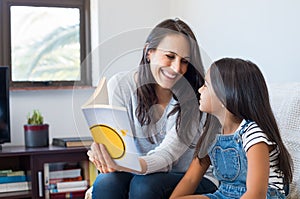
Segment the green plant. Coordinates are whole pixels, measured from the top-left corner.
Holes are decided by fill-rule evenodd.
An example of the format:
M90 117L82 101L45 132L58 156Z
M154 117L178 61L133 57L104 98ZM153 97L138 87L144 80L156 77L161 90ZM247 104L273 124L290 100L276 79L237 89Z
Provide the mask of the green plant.
M32 125L39 125L43 124L43 117L41 113L37 110L33 110L33 114L31 116L30 113L28 114L27 119L27 124Z

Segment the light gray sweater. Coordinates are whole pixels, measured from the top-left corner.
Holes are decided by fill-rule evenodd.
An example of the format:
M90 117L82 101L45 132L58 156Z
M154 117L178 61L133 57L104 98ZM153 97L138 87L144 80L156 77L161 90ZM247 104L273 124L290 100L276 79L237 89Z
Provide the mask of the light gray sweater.
M115 75L108 80L108 89L110 104L127 107L129 117L132 122L132 129L137 149L141 156L147 163L147 173L151 173L161 171L185 172L191 162L194 150L181 141L177 135L175 128L177 114L167 117L168 113L172 110L176 102L173 98L169 103L160 119L156 123L145 126L141 126L140 123L135 115L135 111L137 106L137 97L136 90L137 86L134 79L135 70L128 72L122 72ZM148 133L146 131L151 130L153 134L152 139L154 140L154 144L149 141L147 137ZM195 141L196 139L197 131L194 127Z
M177 114L167 117L168 113L172 110L176 102L173 98L169 103L160 119L156 123L149 126L141 126L140 123L135 115L135 111L137 106L137 96L136 91L137 85L134 79L134 75L138 70L134 70L129 72L120 72L111 77L108 82L108 91L110 104L120 106L126 107L128 111L128 115L132 123L132 129L136 146L138 151L140 154L142 159L144 159L147 165L147 169L146 174L162 171L185 172L190 164L193 156L194 150L188 146L181 140L179 138L176 132L175 127ZM191 143L195 144L199 137L199 129L203 129L199 121L195 121L193 126L188 130L195 135ZM217 184L211 172L211 169L204 175L211 180L217 185ZM152 139L154 140L154 144L149 141L147 137L148 133L146 132L150 129L153 133Z

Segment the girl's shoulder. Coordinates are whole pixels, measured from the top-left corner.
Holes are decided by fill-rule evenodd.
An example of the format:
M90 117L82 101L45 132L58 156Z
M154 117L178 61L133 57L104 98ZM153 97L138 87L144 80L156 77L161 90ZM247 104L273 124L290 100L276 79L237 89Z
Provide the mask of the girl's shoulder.
M260 127L258 126L256 122L249 120L243 120L240 126L240 130L241 128L240 133L242 134L249 133L249 131L252 131L253 133L253 131L257 132L257 131L261 132L262 131Z
M258 125L256 122L252 121L247 121L244 125L240 132L241 132L243 145L246 152L247 151L248 151L250 147L260 142L263 142L269 145L274 145L274 143L270 141L268 137Z

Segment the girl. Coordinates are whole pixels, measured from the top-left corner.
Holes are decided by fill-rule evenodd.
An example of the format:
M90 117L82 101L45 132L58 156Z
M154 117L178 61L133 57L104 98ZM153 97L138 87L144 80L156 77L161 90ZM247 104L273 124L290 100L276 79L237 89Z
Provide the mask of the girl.
M249 198L253 199L278 198L284 198L288 194L284 187L292 181L291 158L281 139L278 127L271 109L269 101L269 97L266 84L262 74L257 66L252 62L239 59L225 58L215 62L209 69L205 78L205 84L199 89L200 97L200 110L211 114L216 117L221 125L221 135L217 135L206 156L194 158L186 174L177 186L172 194L171 198L202 198L221 199ZM212 194L192 195L201 178L210 164L214 166L214 175L220 181L220 185L217 191ZM213 132L206 132L202 136L210 136ZM198 146L201 146L201 141L203 138L199 140Z
M156 26L150 33L145 43L143 54L138 69L127 73L118 73L109 80L108 88L110 103L116 105L125 106L129 112L136 146L140 154L141 173L118 167L114 163L103 145L93 143L90 151L88 151L89 158L96 166L101 173L97 178L93 186L92 198L136 198L141 199L168 198L188 167L193 157L199 127L203 128L199 121L205 119L198 110L199 100L198 88L204 83L204 72L199 49L195 36L187 24L178 19L167 19ZM211 178L203 178L196 191L200 193L207 193L216 190L216 185L210 180L215 180L211 174Z

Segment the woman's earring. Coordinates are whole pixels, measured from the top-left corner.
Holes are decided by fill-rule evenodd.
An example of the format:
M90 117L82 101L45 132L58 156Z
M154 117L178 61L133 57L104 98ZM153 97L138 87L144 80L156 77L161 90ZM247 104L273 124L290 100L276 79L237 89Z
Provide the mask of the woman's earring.
M222 103L221 107L224 108L225 107Z
M149 63L150 63L150 59L148 58L146 58L146 62Z

